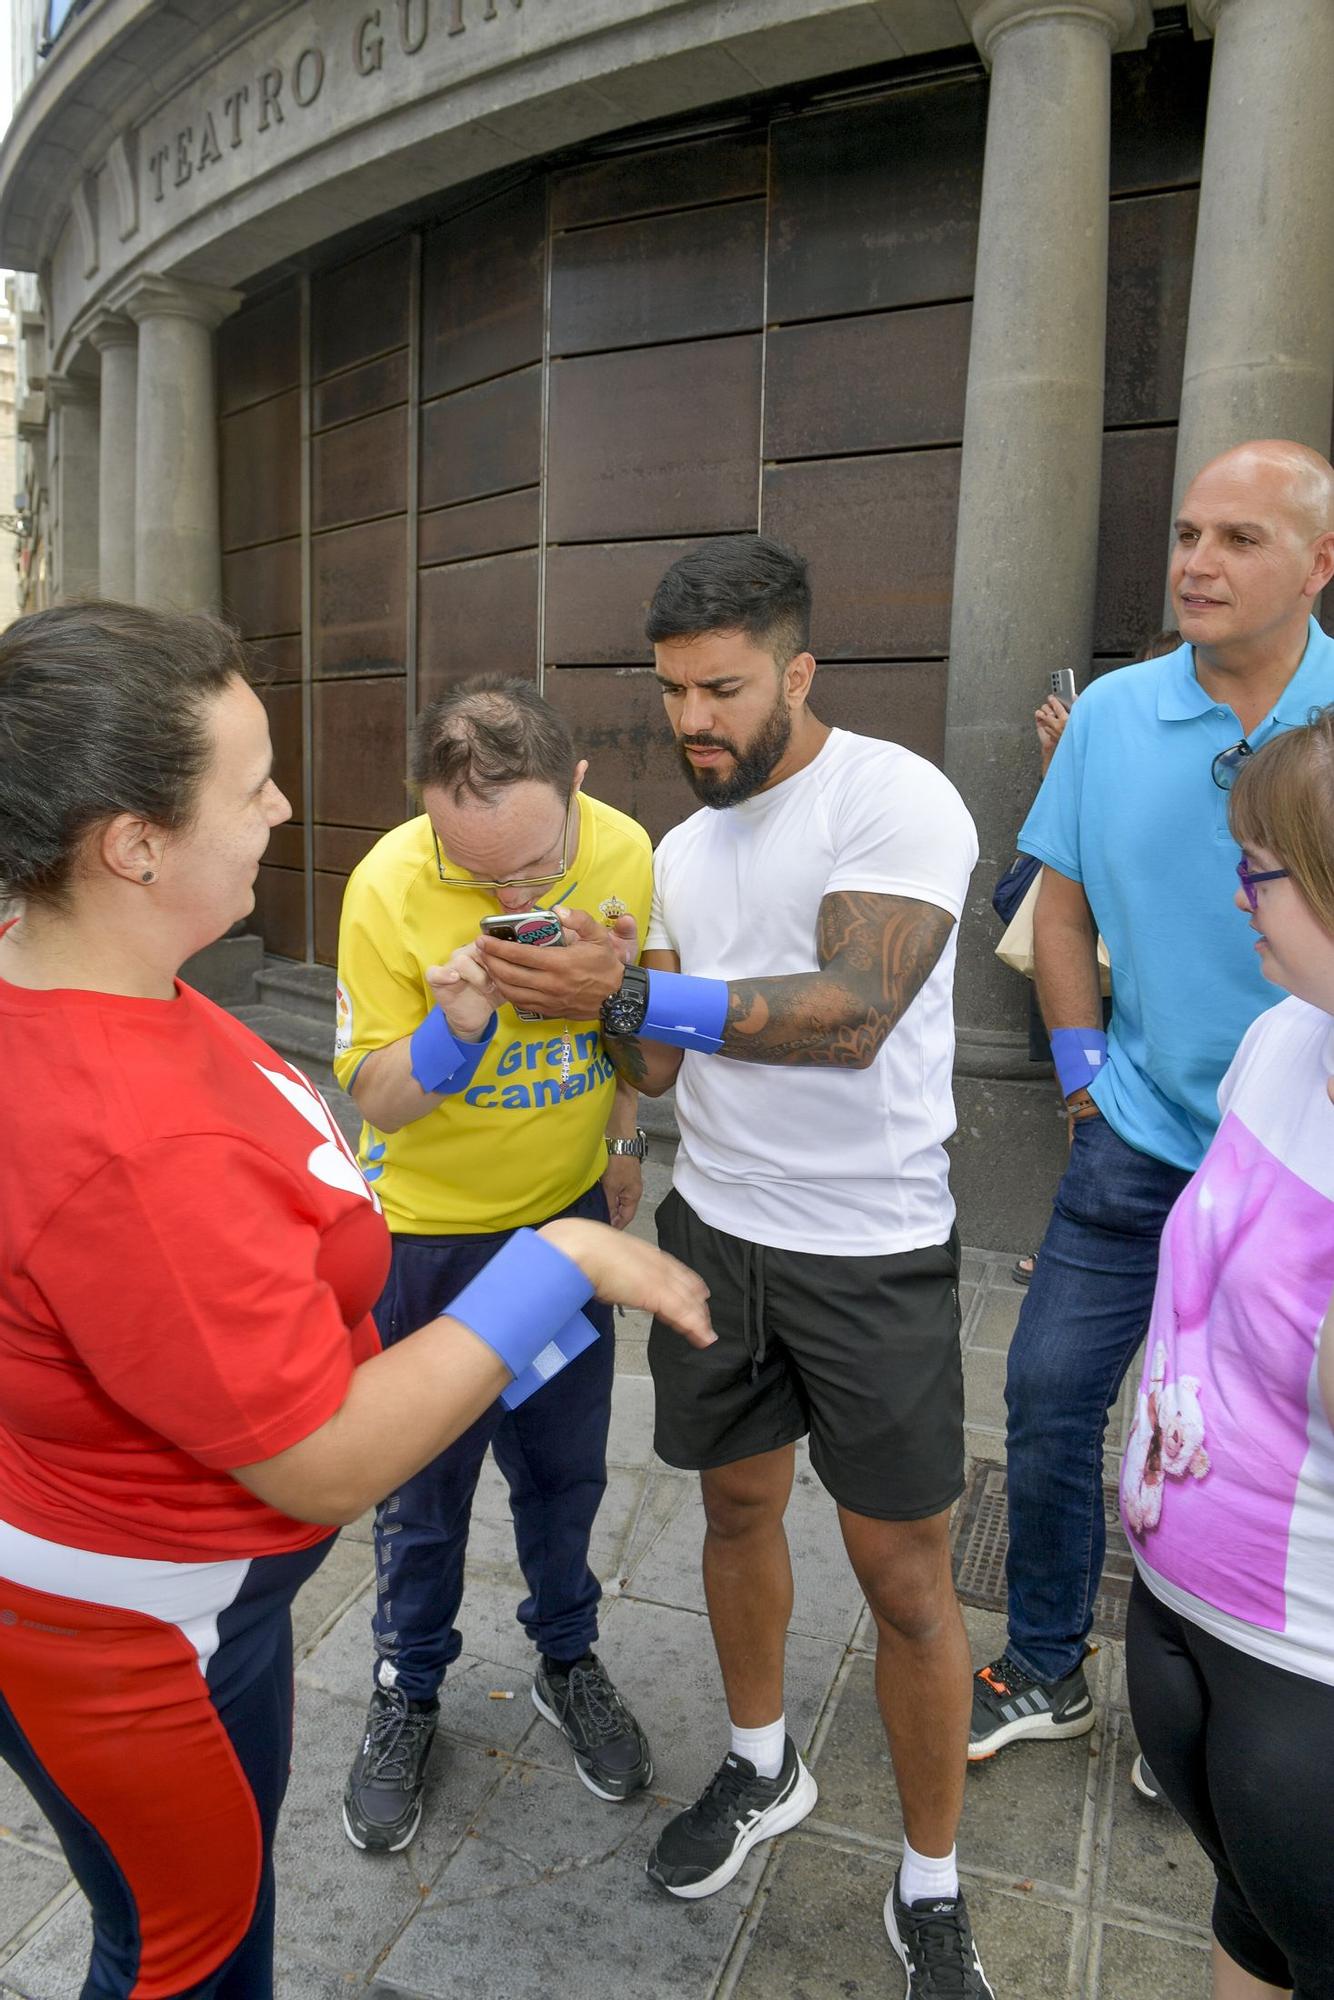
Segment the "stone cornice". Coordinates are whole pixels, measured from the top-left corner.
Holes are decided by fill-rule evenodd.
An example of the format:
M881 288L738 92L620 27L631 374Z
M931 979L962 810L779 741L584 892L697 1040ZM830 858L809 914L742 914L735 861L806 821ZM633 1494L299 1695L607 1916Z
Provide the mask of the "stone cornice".
M965 0L965 8L975 43L987 64L993 63L997 43L1009 30L1035 21L1067 19L1087 22L1105 33L1112 49L1142 48L1152 27L1151 0Z
M137 276L121 290L113 294L108 303L113 314L126 316L138 325L149 317L179 317L213 328L239 308L243 301L242 293L223 288L183 282L157 273L145 273Z
M58 409L73 406L86 406L97 402L99 394L99 384L97 378L66 374L50 374L47 379L46 392L49 404Z
M100 353L112 348L137 345L138 334L136 324L128 317L118 313L100 312L88 325L87 338Z

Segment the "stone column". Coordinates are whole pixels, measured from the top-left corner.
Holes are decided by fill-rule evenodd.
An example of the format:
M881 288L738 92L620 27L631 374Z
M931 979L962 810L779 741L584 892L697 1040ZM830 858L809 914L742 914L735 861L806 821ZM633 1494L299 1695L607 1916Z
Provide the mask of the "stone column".
M138 333L132 321L120 315L106 315L91 330L90 337L101 356L99 526L98 548L101 595L111 599L133 600L135 593L136 414L138 366Z
M1334 390L1334 149L1330 142L1330 113L1334 103L1334 5L1328 0L1194 0L1196 17L1215 34L1173 496L1178 504L1193 475L1217 453L1254 437L1289 437L1329 454Z
M962 457L947 704L946 766L979 826L980 857L960 935L956 985L958 1134L953 1175L966 1241L994 1247L1026 1247L1042 1233L1061 1162L1064 1131L1052 1082L1027 1059L1026 986L993 957L999 930L988 899L1036 790L1040 774L1031 716L1053 668L1073 668L1082 682L1091 656L1100 489L1108 235L1111 50L1142 26L1134 0L975 0L967 10L977 45L992 69Z
M218 450L213 330L241 301L241 294L148 274L115 304L139 326L139 387L136 424L135 597L142 604L186 610L218 608L221 590Z
M53 593L58 599L96 595L99 587L98 550L99 426L97 380L80 376L52 374L47 379L47 396L54 416L52 520L53 538Z

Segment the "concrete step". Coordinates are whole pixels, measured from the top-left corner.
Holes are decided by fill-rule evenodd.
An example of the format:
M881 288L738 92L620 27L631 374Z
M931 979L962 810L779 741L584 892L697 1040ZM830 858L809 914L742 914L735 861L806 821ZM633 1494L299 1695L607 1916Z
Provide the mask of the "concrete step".
M256 985L258 1001L294 1015L300 1015L328 1026L332 1038L334 1022L336 976L333 968L300 963L268 953L257 971Z
M320 1081L315 1074L317 1067L324 1077L331 1078L334 1032L332 1013L327 1023L321 1023L303 1014L260 1001L233 1006L229 1011L279 1052L311 1075L312 1081Z

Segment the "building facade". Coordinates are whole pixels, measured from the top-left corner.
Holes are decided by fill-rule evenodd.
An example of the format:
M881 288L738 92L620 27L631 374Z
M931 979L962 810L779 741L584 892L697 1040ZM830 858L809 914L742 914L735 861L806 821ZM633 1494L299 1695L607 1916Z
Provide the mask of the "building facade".
M660 833L694 804L670 755L641 629L646 601L665 564L698 536L763 529L810 555L816 592L817 714L918 748L950 771L978 821L983 853L960 942L957 1185L967 1241L1027 1241L1043 1219L1064 1141L1049 1075L1028 1062L1022 986L995 962L988 900L1037 781L1030 714L1055 667L1087 675L1128 659L1161 622L1172 499L1205 458L1247 435L1289 435L1328 451L1334 386L1334 158L1323 131L1334 88L1334 6L1320 0L886 0L331 0L92 0L36 59L0 155L0 259L41 277L48 588L225 608L261 651L281 782L297 808L262 869L258 918L271 951L332 963L342 881L380 832L403 816L406 731L418 706L452 679L486 669L531 674L570 717L597 791ZM39 46L46 10L20 0L17 34Z

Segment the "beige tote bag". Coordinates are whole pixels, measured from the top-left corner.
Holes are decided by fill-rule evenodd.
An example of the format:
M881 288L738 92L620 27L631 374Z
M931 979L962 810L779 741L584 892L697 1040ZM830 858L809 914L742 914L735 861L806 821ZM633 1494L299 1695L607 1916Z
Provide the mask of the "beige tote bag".
M996 954L1004 964L1031 980L1035 977L1033 926L1036 903L1044 870L1039 870L996 948ZM1100 935L1096 941L1101 992L1105 998L1111 994L1111 970L1109 957L1103 940Z

